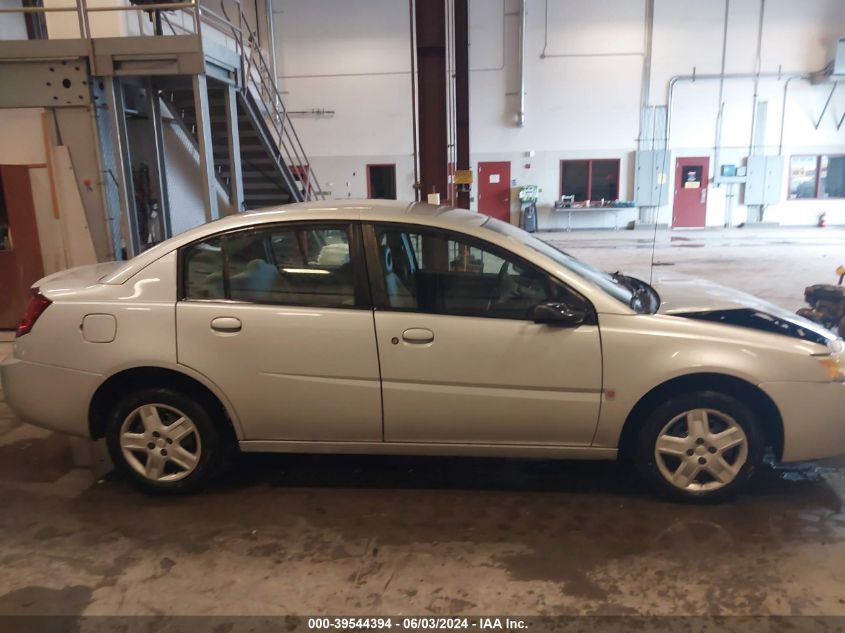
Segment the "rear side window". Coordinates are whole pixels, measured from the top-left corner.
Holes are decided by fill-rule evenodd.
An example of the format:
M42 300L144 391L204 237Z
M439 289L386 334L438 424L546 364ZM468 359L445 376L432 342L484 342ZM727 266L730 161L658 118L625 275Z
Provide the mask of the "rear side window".
M322 226L309 228L274 228L229 234L191 245L184 251L183 268L184 298L188 300L213 300L226 299L252 303L340 308L357 306L350 250L349 226Z

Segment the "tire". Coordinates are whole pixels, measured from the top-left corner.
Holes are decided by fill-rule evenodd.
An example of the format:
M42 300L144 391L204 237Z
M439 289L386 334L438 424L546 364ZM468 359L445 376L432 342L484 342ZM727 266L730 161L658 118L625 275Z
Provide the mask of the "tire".
M732 396L712 391L701 391L676 396L656 408L646 419L639 434L634 457L636 466L641 475L648 480L657 491L675 500L698 502L717 502L730 498L740 490L763 460L764 448L763 436L756 418L746 405Z
M176 494L193 492L205 486L222 466L225 447L219 431L206 406L183 393L165 388L151 388L136 391L124 397L113 407L107 425L106 440L110 455L118 471L146 492Z

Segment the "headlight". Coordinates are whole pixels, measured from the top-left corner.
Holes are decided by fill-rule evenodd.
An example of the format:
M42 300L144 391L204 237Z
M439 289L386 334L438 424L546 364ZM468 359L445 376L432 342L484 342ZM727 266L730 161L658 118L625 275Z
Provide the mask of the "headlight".
M840 382L845 382L845 368L842 367L839 356L819 356L815 358L826 371L831 381Z

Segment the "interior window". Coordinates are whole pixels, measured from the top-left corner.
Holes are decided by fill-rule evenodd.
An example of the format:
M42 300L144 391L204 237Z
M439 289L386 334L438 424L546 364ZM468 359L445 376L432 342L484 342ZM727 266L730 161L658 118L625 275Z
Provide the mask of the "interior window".
M789 199L795 199L804 198L808 199L821 198L845 198L845 156L837 155L804 156L799 155L790 157L789 182Z
M790 159L790 173L789 198L815 198L817 177L818 160L818 156L792 156Z
M820 197L827 198L841 198L845 197L845 156L822 156L820 160Z
M350 256L348 231L345 227L271 229L236 233L191 246L185 254L185 294L187 299L227 299L255 303L325 307L355 307L355 295Z
M589 160L561 160L561 193L565 196L573 196L576 202L608 200L615 200L619 198L619 183L620 163L619 159L593 159Z
M510 257L502 251L450 233L431 231L412 232L397 228L377 227L376 232L388 301L393 309L453 315L519 319L532 319L533 307L547 301L573 301L573 294L541 270Z

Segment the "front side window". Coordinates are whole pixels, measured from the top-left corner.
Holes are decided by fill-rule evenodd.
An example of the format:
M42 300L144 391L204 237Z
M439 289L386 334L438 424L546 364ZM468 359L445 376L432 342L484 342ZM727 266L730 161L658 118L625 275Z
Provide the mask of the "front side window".
M621 282L619 278L597 269L591 265L570 255L535 237L531 234L508 223L491 218L484 222L484 227L528 247L541 254L575 274L598 287L612 297L630 307L634 296L633 292Z
M348 227L320 227L314 228L272 228L239 232L215 237L187 248L183 260L184 295L186 299L201 300L225 299L254 303L338 308L356 306Z
M533 308L540 303L554 301L583 303L584 301L544 272L499 249L456 234L434 230L409 230L399 227L379 226L375 235L389 308L395 309L446 315L533 320Z

